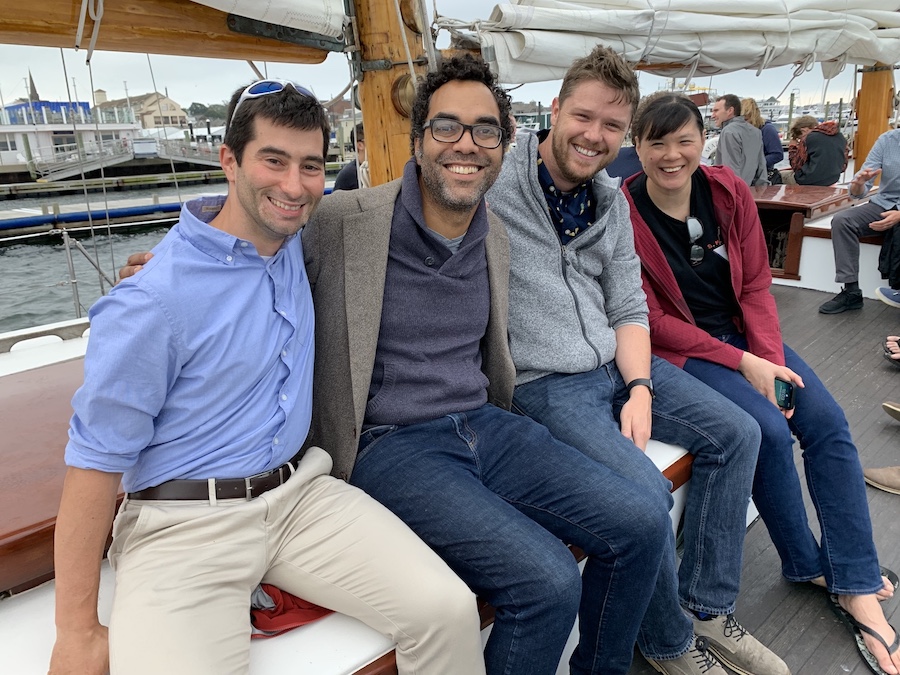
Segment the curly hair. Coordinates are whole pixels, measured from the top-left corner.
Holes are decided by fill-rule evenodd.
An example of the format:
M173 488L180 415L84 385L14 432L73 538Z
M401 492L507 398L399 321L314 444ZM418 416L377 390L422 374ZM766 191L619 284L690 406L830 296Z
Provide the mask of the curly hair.
M323 134L323 157L327 155L330 137L330 128L325 110L317 99L299 92L289 85L280 91L255 98L246 98L234 114L234 110L247 87L242 87L236 90L230 100L227 112L228 124L223 142L234 153L238 166L240 166L246 145L255 139L255 119L261 117L276 125L304 131L321 130Z
M630 105L633 117L641 97L638 81L633 69L617 54L610 48L598 45L587 55L574 61L565 74L558 98L561 105L581 82L589 80L598 81L621 93L618 99Z
M511 104L509 95L497 83L495 77L483 60L468 53L453 57L441 63L438 69L419 79L417 90L411 113L410 149L414 154L416 141L424 137L424 125L427 120L431 99L435 91L447 83L454 81L472 81L482 83L490 90L499 109L499 124L503 131L502 148L506 149L510 142L514 131L511 115Z
M704 126L702 115L696 105L686 96L682 94L664 91L659 91L646 97L640 102L632 124L632 136L636 141L655 140L661 139L668 134L679 130L686 124L693 122L703 136Z

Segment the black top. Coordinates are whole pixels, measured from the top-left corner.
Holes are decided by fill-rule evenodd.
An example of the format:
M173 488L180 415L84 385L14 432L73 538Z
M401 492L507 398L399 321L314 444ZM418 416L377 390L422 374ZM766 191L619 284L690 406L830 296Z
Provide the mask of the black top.
M359 188L358 178L357 161L354 160L343 166L336 178L333 188L334 191L339 190L354 190Z
M642 166L637 155L636 149L632 146L623 146L619 151L616 157L606 168L607 174L612 177L618 177L626 179L633 175L642 171Z
M713 208L710 186L702 171L696 170L692 177L690 213L703 224L703 234L696 243L704 249L703 259L697 266L692 265L690 259L691 244L687 224L664 213L650 199L646 186L647 178L643 173L629 185L629 191L640 214L659 243L698 327L715 336L737 332L733 318L739 315L739 308L733 292L730 274L730 264L721 253L725 250Z

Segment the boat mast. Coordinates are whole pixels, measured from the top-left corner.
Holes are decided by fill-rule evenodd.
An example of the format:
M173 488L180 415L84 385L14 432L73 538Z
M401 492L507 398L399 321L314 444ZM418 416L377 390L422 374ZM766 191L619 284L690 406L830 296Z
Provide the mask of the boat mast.
M894 67L877 62L874 66L861 68L862 76L861 87L856 100L858 127L854 144L854 154L855 166L858 171L878 137L888 129L888 122L893 110L894 89L893 84L893 73Z
M409 46L409 57L413 62L416 75L424 74L427 65L421 33L427 28L417 10L418 4L415 0L388 1L380 0L354 0L361 61L359 95L363 119L367 129L366 138L367 156L372 185L382 184L402 175L403 166L410 157L409 142L410 124L408 113L414 93L413 80L410 76L407 54L403 41ZM398 5L402 18L396 15Z

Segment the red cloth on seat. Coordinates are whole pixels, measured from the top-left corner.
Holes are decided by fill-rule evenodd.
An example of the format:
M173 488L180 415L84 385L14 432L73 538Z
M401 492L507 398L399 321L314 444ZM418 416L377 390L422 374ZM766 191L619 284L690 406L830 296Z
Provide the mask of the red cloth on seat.
M258 639L274 637L297 627L310 623L330 614L332 610L326 609L297 597L268 584L262 584L261 589L274 601L275 605L272 609L251 608L251 623L253 627L251 638Z

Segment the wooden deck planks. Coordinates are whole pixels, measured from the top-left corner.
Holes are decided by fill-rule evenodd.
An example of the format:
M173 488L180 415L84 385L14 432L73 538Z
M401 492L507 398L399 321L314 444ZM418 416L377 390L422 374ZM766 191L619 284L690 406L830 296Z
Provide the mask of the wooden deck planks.
M900 424L885 415L880 404L886 400L900 401L900 371L882 359L880 343L886 335L900 333L900 311L876 300L866 300L861 311L829 316L818 314L817 307L831 296L811 290L774 286L773 291L778 304L785 341L808 362L845 410L864 467L900 465ZM745 627L787 661L793 675L867 675L870 671L860 659L850 634L831 611L824 591L807 584L792 584L781 578L779 558L761 521L757 521L748 531L745 543L742 589L735 614ZM895 570L900 569L900 496L868 488L869 506L881 563ZM900 595L884 605L889 620L900 628ZM629 675L652 675L656 672L638 655ZM813 532L819 533L814 513L803 486ZM799 446L796 452L798 470L803 477Z

